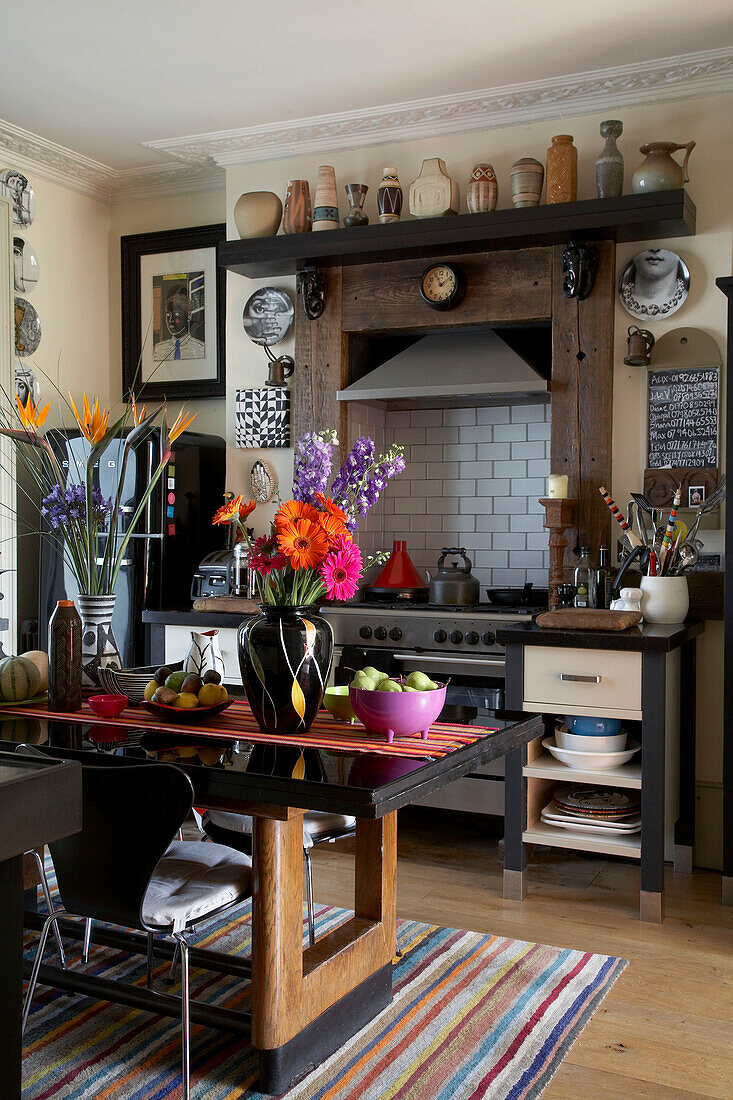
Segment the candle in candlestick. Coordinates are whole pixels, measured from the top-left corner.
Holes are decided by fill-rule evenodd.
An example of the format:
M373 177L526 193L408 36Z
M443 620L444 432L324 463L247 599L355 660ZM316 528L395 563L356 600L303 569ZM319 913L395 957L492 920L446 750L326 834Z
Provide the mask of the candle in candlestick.
M564 475L550 474L548 480L548 498L566 499L568 496L568 476Z

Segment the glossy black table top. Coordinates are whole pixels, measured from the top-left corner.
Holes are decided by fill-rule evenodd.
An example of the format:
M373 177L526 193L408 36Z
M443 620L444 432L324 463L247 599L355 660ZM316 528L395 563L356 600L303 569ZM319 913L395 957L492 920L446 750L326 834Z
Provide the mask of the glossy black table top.
M111 765L127 762L163 761L180 766L191 776L195 790L195 805L237 809L237 803L257 803L345 813L368 818L381 817L465 775L481 765L498 758L538 736L543 730L541 718L533 716L509 725L437 760L307 748L303 750L286 740L277 745L207 739L204 743L194 735L161 733L136 728L133 722L123 729L30 718L6 718L0 721L0 750L11 751L20 743L34 744L59 758L76 759L88 764Z
M550 646L645 652L669 652L702 633L705 628L704 622L691 621L681 624L658 624L644 623L623 631L607 631L541 627L535 623L506 625L497 631L497 641L506 646L518 645L525 646Z

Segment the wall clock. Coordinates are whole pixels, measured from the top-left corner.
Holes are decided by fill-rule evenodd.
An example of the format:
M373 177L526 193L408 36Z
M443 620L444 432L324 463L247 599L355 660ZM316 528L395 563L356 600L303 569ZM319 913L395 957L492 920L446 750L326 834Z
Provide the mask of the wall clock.
M466 291L466 276L458 265L441 262L432 264L426 268L421 277L420 284L420 294L423 300L430 308L440 311L447 311L456 307L462 300Z

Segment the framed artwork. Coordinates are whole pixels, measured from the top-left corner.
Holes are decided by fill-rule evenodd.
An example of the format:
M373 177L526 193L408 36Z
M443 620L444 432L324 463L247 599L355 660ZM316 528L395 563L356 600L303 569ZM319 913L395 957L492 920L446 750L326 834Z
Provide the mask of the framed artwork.
M169 400L225 396L225 270L217 265L218 244L226 239L226 225L219 224L122 237L121 241L122 343L122 369L123 395L131 391L140 399Z
M290 392L285 386L253 389L238 389L236 393L235 414L235 445L239 448L286 448L290 446Z

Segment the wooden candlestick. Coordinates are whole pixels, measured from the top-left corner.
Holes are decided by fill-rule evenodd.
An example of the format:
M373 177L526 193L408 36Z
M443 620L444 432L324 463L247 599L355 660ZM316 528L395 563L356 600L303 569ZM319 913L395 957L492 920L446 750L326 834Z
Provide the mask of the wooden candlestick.
M541 498L539 502L546 510L544 526L550 530L549 542L550 554L549 587L549 606L551 610L560 606L558 587L565 582L563 569L564 553L568 543L564 535L565 530L574 526L577 500L572 498Z

